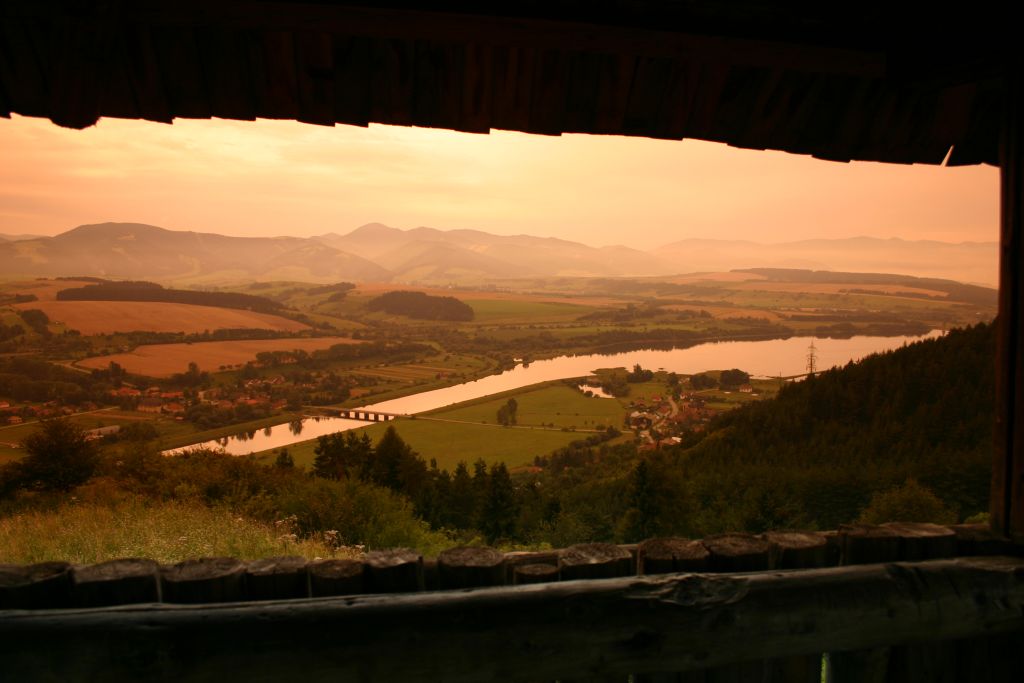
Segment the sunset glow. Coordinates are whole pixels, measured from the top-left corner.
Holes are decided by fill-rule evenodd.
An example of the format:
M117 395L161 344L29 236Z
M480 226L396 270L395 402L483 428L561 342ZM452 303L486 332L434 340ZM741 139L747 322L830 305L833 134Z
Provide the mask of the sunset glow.
M306 235L348 231L374 220L396 227L474 228L502 234L526 233L582 241L592 245L625 244L646 248L689 237L745 239L766 242L859 235L952 241L993 241L997 239L997 170L990 167L953 168L829 162L779 152L740 150L716 143L575 135L548 137L497 131L485 136L439 130L383 126L326 128L289 121L177 120L173 125L108 119L84 131L62 129L43 119L16 118L0 122L0 150L7 161L0 170L0 233L56 234L81 224L111 221L150 223L168 228L239 235Z

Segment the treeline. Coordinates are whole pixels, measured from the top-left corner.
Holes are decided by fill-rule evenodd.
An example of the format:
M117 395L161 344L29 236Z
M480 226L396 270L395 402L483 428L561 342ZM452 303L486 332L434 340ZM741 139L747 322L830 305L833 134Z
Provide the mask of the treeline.
M474 311L470 306L453 297L433 296L422 292L406 291L396 291L386 293L371 300L365 305L369 311L380 311L395 315L400 315L416 319L452 321L471 321L474 317Z
M988 287L966 284L951 280L938 278L920 278L906 275L875 273L857 273L833 271L815 271L804 269L763 268L748 268L733 271L760 275L770 281L787 282L844 284L873 284L903 286L937 291L946 293L949 299L984 306L994 306L997 302L998 291ZM870 294L879 294L873 290ZM908 296L902 292L899 296Z
M144 281L121 281L119 282L105 282L61 290L56 295L56 300L69 301L122 301L175 303L246 310L267 313L279 313L284 305L265 297L234 292L202 291L167 289L158 284Z
M109 401L108 393L112 385L101 378L51 363L40 359L23 356L0 358L0 396L6 397L19 401L44 402L54 400L73 405L88 400L99 403L105 403Z

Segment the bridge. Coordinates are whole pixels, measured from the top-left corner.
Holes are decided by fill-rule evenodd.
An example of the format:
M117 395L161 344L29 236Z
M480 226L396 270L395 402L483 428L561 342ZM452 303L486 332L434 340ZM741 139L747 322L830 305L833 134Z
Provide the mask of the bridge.
M393 420L401 415L387 412L357 408L355 409L341 409L337 410L339 417L370 422L383 422Z

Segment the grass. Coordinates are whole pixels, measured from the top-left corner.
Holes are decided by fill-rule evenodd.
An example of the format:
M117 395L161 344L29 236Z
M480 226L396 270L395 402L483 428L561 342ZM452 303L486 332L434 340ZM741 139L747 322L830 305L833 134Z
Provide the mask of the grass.
M414 419L398 419L388 423L379 423L357 430L357 434L365 431L375 443L380 439L388 425L395 427L401 437L425 460L436 459L439 468L452 471L460 461L471 463L481 458L489 464L504 462L510 469L531 464L536 456L545 455L587 435L569 431L523 428L507 428L489 425L444 422L426 418ZM287 447L297 466L312 467L316 440L310 440L294 444ZM265 451L255 456L269 464L276 458L274 451Z
M581 429L592 429L602 426L619 426L623 419L623 410L617 401L598 398L588 398L579 391L560 383L529 387L516 392L507 392L496 398L482 402L474 402L430 413L430 417L493 424L497 423L497 411L512 396L518 404L517 424L529 426L552 425L559 427L575 427Z
M590 306L564 303L505 299L468 299L464 301L474 310L475 317L474 322L485 324L522 322L529 323L559 321L570 321L597 309Z
M297 554L307 558L350 557L358 553L352 548L334 549L320 539L296 540L285 523L277 526L242 518L226 510L179 502L145 504L137 501L129 501L114 507L103 504L66 504L56 510L22 512L0 519L0 562L23 564L57 560L86 564L127 557L144 557L167 563L208 556L228 556L245 559Z

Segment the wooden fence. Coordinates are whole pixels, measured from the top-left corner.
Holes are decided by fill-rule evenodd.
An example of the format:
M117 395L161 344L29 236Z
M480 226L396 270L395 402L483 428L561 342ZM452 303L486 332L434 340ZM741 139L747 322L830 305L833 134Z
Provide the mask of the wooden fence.
M149 560L117 560L81 568L59 563L0 567L0 680L249 680L470 681L618 681L623 683L820 682L824 654L830 681L1024 681L1024 560L1015 558L1016 549L980 526L893 525L847 527L828 533L773 532L762 535L729 534L700 540L652 539L635 546L588 544L545 553L502 553L489 548L455 548L427 561L411 550L371 551L362 561L279 558L243 562L230 558L205 558L162 567Z

